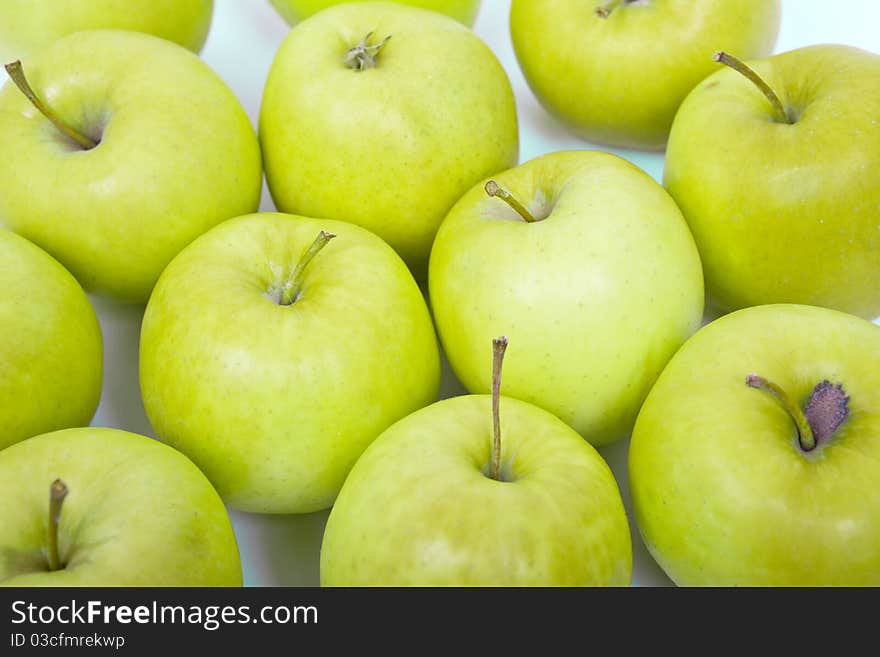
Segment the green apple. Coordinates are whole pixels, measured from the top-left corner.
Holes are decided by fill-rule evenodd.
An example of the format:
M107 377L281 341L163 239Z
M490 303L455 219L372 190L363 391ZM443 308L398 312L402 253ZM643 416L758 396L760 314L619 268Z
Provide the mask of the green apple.
M450 212L439 230L431 255L429 279L430 297L437 328L452 369L470 393L488 392L490 381L483 365L484 344L494 335L508 334L512 343L505 376L509 395L538 405L564 420L594 445L605 445L627 434L650 387L676 349L700 326L704 297L699 256L679 210L662 188L641 170L617 156L593 151L550 153L499 175L484 188L481 184L469 191ZM486 192L506 197L518 211Z
M321 584L327 586L394 586L413 585L568 586L629 585L631 577L632 548L626 515L615 479L601 456L564 422L535 406L500 394L501 364L507 340L494 340L493 394L462 396L438 402L409 416L390 427L366 450L346 481L328 519L321 549Z
M364 229L342 222L267 213L234 219L205 234L175 258L163 274L145 311L140 346L140 383L146 412L158 437L187 454L207 475L230 506L247 511L267 513L307 513L331 505L352 465L369 443L393 422L437 399L440 378L438 344L424 299L403 262L384 242Z
M102 381L102 337L96 314L79 284L62 266L37 247L8 231L0 229L0 334L0 427L0 449L35 435L67 427L87 425L91 420L99 403Z
M9 65L15 84L7 83L0 93L0 135L5 155L0 161L0 222L44 248L70 270L86 288L128 301L145 302L162 269L176 253L202 232L226 219L257 209L261 187L260 148L248 118L234 94L206 64L184 48L150 35L124 31L100 30L77 33L59 40L24 70ZM46 112L39 111L16 84L35 94L35 100Z
M356 223L378 234L397 251L419 279L424 278L431 242L446 212L466 190L482 178L515 164L518 152L517 122L513 94L506 74L488 47L469 30L446 16L394 3L361 2L336 6L293 28L277 53L268 78L261 107L260 128L268 185L278 210L309 216L327 217Z
M702 255L710 301L722 310L772 303L794 303L824 306L872 319L880 314L880 187L877 180L880 158L880 56L850 47L825 45L805 48L746 64L720 52L716 58L740 70L722 69L698 86L682 105L671 133L664 171L664 184L683 211Z
M20 587L49 586L241 586L242 580L238 550L230 521L221 499L205 477L187 458L167 446L140 435L106 428L76 428L40 435L0 451L0 480L7 489L0 499L0 585Z
M880 467L880 328L865 320L833 310L797 305L767 305L739 311L709 324L686 343L666 367L639 414L630 449L629 480L637 521L648 549L671 578L680 585L808 585L880 585L880 496L877 491Z
M482 0L398 0L403 4L424 8L445 14L468 26L472 26L477 16ZM352 0L269 0L289 25L293 25L326 8L335 5Z
M714 70L710 54L723 48L751 57L767 56L773 49L780 23L780 0L636 0L584 1L558 0L512 0L510 26L515 52L527 82L542 105L586 140L631 148L663 149L677 109L691 89Z
M144 32L175 42L195 52L199 52L207 39L213 13L213 0L4 0L0 5L0 60L27 59L63 36L79 31L95 29L117 29Z

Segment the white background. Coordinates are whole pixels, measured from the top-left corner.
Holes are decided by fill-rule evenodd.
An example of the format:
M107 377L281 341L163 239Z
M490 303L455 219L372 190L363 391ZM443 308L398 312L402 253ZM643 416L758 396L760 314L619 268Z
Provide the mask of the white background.
M262 90L273 56L289 29L265 0L216 0L213 27L202 56L236 92L256 127ZM246 585L317 585L320 541L327 512L298 516L261 516L231 512L240 548ZM142 307L123 306L93 297L105 335L105 377L102 401L93 425L116 427L148 435L153 435L141 405L137 377L137 346ZM880 4L875 0L783 0L783 22L776 52L817 43L845 43L880 52ZM508 33L509 0L485 0L474 30L494 51L510 76L516 96L520 122L520 158L522 162L549 151L591 147L570 135L543 112L526 85L515 60ZM634 585L662 585L670 583L645 550L632 523L634 552ZM614 471L629 506L626 473L627 440L601 450ZM659 180L662 172L663 154L648 154L631 151L614 151L639 165ZM444 371L443 396L464 392L448 371ZM262 211L275 209L264 188Z

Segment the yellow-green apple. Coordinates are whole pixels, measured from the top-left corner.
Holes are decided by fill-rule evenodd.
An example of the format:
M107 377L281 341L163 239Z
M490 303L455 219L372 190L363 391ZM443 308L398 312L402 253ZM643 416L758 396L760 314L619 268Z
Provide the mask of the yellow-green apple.
M240 559L230 520L222 501L203 474L186 457L158 441L124 431L102 428L75 428L39 435L0 451L0 478L9 489L0 499L0 585L20 587L53 586L240 586L242 582Z
M472 26L477 16L482 0L398 0L403 4L424 8L445 14L468 26ZM293 25L310 16L328 7L352 0L270 0L272 4L289 25Z
M0 92L0 135L5 155L0 161L0 222L44 248L70 270L85 287L126 301L145 302L159 274L172 257L195 237L223 220L257 209L261 186L261 161L257 138L242 107L225 83L195 55L171 42L137 32L99 30L81 32L62 38L24 68L14 64L7 67L13 77Z
M606 1L532 0L512 0L510 26L515 53L528 83L541 104L578 134L591 141L632 148L663 149L677 109L691 89L714 70L710 56L721 48L742 53L749 58L770 55L777 36L781 14L779 0L614 0Z
M321 546L321 584L326 586L479 585L504 586L570 586L629 585L631 577L632 546L625 511L615 479L600 454L562 421L538 407L500 394L502 360L507 339L494 339L492 395L462 396L438 402L397 422L380 436L356 463L330 514Z
M63 36L76 32L94 29L117 29L144 32L175 42L195 52L199 52L207 39L213 13L213 0L4 0L0 5L0 60L27 59Z
M453 370L470 393L488 392L490 379L483 365L483 346L493 335L508 334L512 343L505 374L508 394L553 412L596 446L612 442L630 432L639 407L657 376L678 347L700 326L704 298L700 260L687 226L673 200L646 173L617 156L593 151L551 153L498 175L484 187L480 184L467 193L450 212L440 228L431 255L429 278L430 297L438 332Z
M630 448L629 479L637 522L648 549L670 577L679 585L812 585L880 585L880 402L880 328L860 318L828 309L799 305L768 305L738 311L706 326L685 344L663 372L639 413Z
M775 302L825 306L872 319L880 314L880 189L880 56L851 47L824 45L795 50L764 60L744 63L724 52L714 58L730 65L702 82L683 103L672 128L664 171L664 184L685 215L701 253L710 301L724 311Z
M0 229L0 331L3 337L0 346L0 449L35 435L63 428L86 425L91 421L100 399L102 380L102 338L96 314L79 284L60 264L40 249L9 231Z
M234 219L205 234L175 258L162 275L146 309L141 336L140 382L146 412L158 436L189 456L204 471L230 506L248 511L271 513L306 513L330 506L352 465L368 444L393 422L437 399L440 375L438 346L425 301L403 262L384 242L364 229L342 222L267 213Z
M512 91L504 70L488 47L468 29L448 17L429 11L387 2L358 2L332 7L293 28L277 53L266 84L260 115L260 137L264 152L268 186L279 210L308 216L327 217L356 223L378 234L397 251L419 279L424 278L432 240L447 210L478 180L515 164L518 152L517 122Z

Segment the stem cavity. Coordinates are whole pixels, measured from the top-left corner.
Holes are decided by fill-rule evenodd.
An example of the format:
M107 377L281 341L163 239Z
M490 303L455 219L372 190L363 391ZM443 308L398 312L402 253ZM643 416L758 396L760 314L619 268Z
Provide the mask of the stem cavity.
M305 270L314 257L323 249L330 240L336 237L336 235L322 230L310 246L304 252L300 258L296 266L286 282L283 286L279 304L287 306L292 305L298 298L301 292L302 281Z
M497 481L503 481L501 474L501 441L500 418L500 396L502 365L508 342L507 337L503 336L493 339L492 401L493 438L489 477Z
M378 55L381 50L390 39L391 35L387 36L378 43L373 45L367 45L374 32L370 32L355 46L348 50L344 59L345 66L356 71L362 71L367 69L374 68L378 65Z
M61 479L57 479L50 485L49 516L48 521L47 544L47 555L49 571L57 571L63 567L59 556L58 547L58 530L63 503L69 491L65 483Z
M780 386L760 376L753 374L746 378L746 385L771 394L779 401L792 418L797 428L799 445L807 453L832 437L837 430L849 417L849 397L844 391L842 385L834 385L825 380L815 386L807 403L803 410Z
M534 223L538 220L509 192L503 188L494 180L489 180L485 185L484 189L490 197L496 197L501 199L517 212L527 223Z
M4 66L9 76L19 89L38 110L63 134L74 141L84 150L89 150L97 146L97 142L79 132L66 123L49 107L37 96L27 80L21 62L17 60Z
M779 97L770 85L759 76L756 72L743 62L737 58L723 51L719 51L714 54L712 59L717 62L725 65L735 70L752 82L764 95L770 103L773 109L777 122L790 124L794 124L795 120L789 113L782 102Z

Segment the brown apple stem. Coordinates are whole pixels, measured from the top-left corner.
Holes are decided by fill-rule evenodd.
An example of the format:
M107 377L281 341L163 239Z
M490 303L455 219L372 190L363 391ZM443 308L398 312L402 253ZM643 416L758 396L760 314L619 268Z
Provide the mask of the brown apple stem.
M68 488L62 480L57 479L50 485L50 493L48 527L47 538L47 555L49 570L56 571L62 568L58 550L58 530L63 503L68 493Z
M20 61L15 61L4 66L9 76L19 89L38 110L62 133L80 145L83 149L88 150L97 146L97 142L79 132L63 121L53 110L40 100L30 85L25 75Z
M378 66L378 55L381 50L391 38L391 34L387 36L378 43L373 45L367 45L373 33L369 32L358 44L347 51L344 61L345 66L356 71L361 71Z
M624 0L609 0L598 7L595 11L596 14L602 18L608 18L614 10L622 4L623 4Z
M805 414L798 404L778 385L760 376L752 374L746 378L746 385L767 392L776 398L791 417L795 424L798 432L798 439L801 449L806 452L813 450L817 445L813 430Z
M489 180L485 185L484 189L489 196L499 198L508 204L512 208L528 223L534 223L537 221L531 213L509 192L503 188L495 180Z
M501 472L501 440L500 417L500 400L501 378L503 361L508 342L507 337L502 336L493 340L492 400L493 438L490 471L491 478L497 481L502 481Z
M336 235L322 230L310 246L305 250L283 288L280 301L280 305L292 305L297 299L301 291L302 280L306 268L313 259Z
M742 61L735 57L723 51L719 51L714 54L712 59L733 69L743 75L755 85L764 95L770 103L779 122L793 124L794 122L788 113L784 105L772 87L765 81L752 69Z

